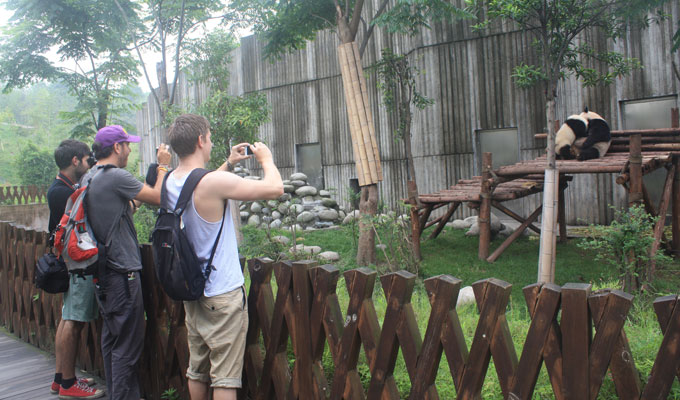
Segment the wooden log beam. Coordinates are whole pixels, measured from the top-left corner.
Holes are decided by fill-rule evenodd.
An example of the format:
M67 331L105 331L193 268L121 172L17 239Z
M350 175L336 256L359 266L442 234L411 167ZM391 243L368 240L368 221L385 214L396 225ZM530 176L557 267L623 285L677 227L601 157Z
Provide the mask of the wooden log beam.
M494 262L516 239L520 237L524 230L528 227L533 226L532 224L538 217L541 214L542 206L539 206L509 237L485 260L488 262Z
M659 217L655 225L654 232L654 241L650 250L650 260L647 279L651 281L656 269L656 264L653 258L658 250L659 248L665 224L665 218L667 211L668 205L670 202L672 186L676 169L674 164L669 170L665 181L663 193L659 208Z
M611 137L626 137L635 135L656 136L680 136L680 128L673 127L671 128L648 129L630 130L611 130ZM547 133L534 133L534 138L538 140L543 140L547 139Z
M461 202L453 202L445 215L441 217L441 220L438 225L434 232L430 235L428 239L435 239L441 232L445 226L448 221L459 206L460 206Z
M492 201L492 206L496 208L500 211L514 219L518 222L523 223L527 220L526 219L517 214L497 201ZM540 229L532 224L528 224L527 227L540 235Z
M562 243L567 242L566 216L565 203L565 190L567 185L563 175L560 174L559 178L558 197L558 214L559 236L559 241Z

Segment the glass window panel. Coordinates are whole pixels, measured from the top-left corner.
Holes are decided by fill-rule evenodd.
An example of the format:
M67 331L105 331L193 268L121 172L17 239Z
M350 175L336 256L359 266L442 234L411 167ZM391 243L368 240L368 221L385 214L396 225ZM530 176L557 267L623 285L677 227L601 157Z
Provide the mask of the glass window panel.
M677 107L677 99L674 97L665 97L661 98L622 102L623 124L625 130L638 129L652 129L667 128L671 126L671 108ZM643 177L644 184L648 191L652 203L658 208L661 199L667 171L661 168ZM670 215L670 208L667 215Z
M321 148L319 143L309 143L307 144L296 144L296 170L305 174L308 178L308 184L313 186L319 189L323 189L323 171L321 159Z
M485 152L492 152L493 168L495 169L501 166L514 164L518 162L518 138L517 129L497 129L495 130L484 130L478 131L478 135L480 148L480 155L479 159L481 160L481 154Z

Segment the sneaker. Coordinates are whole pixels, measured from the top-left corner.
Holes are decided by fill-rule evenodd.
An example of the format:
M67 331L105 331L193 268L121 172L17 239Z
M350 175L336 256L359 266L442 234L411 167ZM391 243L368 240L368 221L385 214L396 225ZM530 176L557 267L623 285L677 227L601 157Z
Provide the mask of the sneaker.
M103 390L91 388L91 387L79 381L68 389L60 387L59 395L59 399L94 399L98 398L103 397L105 393Z
M96 382L94 378L86 378L82 377L77 379L77 382L85 384L89 386L92 386L96 384ZM60 389L60 384L57 383L53 381L51 385L50 392L52 394L58 394Z

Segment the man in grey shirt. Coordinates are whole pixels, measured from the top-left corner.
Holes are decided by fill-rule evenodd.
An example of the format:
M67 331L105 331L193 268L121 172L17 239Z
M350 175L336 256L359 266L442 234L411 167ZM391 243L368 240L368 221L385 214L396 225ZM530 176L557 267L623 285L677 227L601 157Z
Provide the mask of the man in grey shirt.
M86 202L87 215L94 234L99 243L104 243L106 248L105 268L97 268L95 290L103 320L101 338L101 347L110 399L123 400L141 398L135 368L141 354L144 334L144 313L139 270L142 266L132 215L140 202L159 206L161 185L171 158L166 145L161 144L158 153L158 178L154 187L144 185L125 169L130 151L129 144L142 140L138 136L130 135L119 124L99 129L92 147L97 163L81 182L89 186Z

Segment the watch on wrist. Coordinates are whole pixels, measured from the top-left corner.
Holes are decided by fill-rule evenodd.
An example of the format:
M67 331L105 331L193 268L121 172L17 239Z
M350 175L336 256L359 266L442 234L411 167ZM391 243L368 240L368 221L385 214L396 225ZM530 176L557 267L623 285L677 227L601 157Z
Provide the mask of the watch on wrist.
M234 169L234 165L232 163L231 164L227 158L226 162L227 168L225 169L229 172L233 171Z

